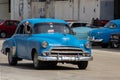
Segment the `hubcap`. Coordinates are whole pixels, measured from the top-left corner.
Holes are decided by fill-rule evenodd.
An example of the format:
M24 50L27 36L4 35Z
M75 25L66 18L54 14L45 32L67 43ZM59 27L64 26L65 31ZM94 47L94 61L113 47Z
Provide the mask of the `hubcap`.
M9 60L10 64L12 61L12 55L9 53L8 52L9 57L8 55Z
M3 38L7 36L6 35L3 31L1 34L1 38L2 36Z
M35 54L34 57L34 66L37 67L38 65L37 54Z
M119 46L115 43L114 42L114 47L118 47Z

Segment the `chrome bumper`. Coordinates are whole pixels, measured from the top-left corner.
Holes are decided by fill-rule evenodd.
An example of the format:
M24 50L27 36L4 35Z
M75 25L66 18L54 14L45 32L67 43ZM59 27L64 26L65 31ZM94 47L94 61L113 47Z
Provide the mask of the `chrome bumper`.
M92 55L91 57L81 57L83 56L79 57L63 57L65 56L59 57L46 57L38 56L38 60L43 61L88 61L93 60L93 59Z
M102 39L95 39L94 37L90 37L89 40L89 41L94 42L102 42L104 40Z

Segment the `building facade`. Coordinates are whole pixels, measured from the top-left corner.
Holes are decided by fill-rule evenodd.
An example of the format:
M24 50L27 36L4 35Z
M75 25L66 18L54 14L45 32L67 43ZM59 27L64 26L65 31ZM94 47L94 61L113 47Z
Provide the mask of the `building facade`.
M11 14L8 13L8 15L11 19L15 19L20 20L27 18L42 17L49 17L62 19L67 20L78 20L82 22L90 22L92 18L105 19L109 20L114 19L114 0L11 0ZM2 0L5 1L9 1L7 0Z

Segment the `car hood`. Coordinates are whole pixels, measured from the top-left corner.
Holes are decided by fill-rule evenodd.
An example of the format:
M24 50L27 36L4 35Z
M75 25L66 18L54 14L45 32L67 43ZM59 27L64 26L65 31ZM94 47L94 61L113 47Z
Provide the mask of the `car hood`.
M81 40L81 41L77 39L72 35L68 34L54 33L45 33L43 34L35 34L31 35L33 36L33 39L31 40L35 40L34 39L42 43L44 41L48 42L49 44L49 46L71 46L78 47L83 46L85 45L81 45L79 44L84 44L84 43L88 41L86 40Z
M100 28L92 30L92 32L102 32L102 33L111 31L111 29L107 28Z
M73 31L77 33L87 33L92 30L92 28L86 27L75 27L77 28L73 28Z
M75 35L74 35L77 39L81 40L82 39L87 39L88 38L88 34L90 30L91 32L92 28L86 27L75 27L77 28L72 28L75 33Z

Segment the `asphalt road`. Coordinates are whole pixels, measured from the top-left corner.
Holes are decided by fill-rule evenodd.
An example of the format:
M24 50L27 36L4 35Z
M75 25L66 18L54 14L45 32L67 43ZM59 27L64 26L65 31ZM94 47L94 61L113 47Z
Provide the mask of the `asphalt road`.
M38 70L36 70L33 68L32 61L28 61L24 60L20 62L19 63L18 65L13 67L14 66L9 66L7 62L7 56L3 55L0 52L0 80L120 80L120 48L118 49L113 49L107 48L109 49L103 49L99 47L93 47L93 51L92 49L94 59L92 60L94 61L90 61L87 69L85 70L79 70L77 67L77 66L70 64L58 64L58 66L53 68L45 68ZM3 41L4 40L0 40L0 48L1 50L1 45Z

